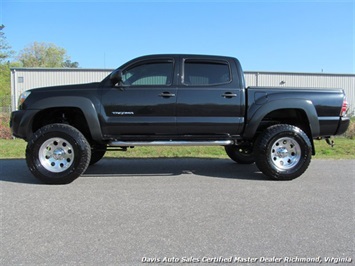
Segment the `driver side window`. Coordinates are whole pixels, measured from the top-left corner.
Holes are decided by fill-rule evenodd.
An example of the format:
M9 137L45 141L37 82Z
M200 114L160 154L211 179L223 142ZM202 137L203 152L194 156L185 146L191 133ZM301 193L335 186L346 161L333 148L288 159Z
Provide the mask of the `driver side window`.
M172 83L173 73L173 60L165 60L163 61L159 61L151 62L153 61L146 62L142 62L127 69L123 71L122 76L122 81L124 85L133 86L142 86L165 85L169 85Z

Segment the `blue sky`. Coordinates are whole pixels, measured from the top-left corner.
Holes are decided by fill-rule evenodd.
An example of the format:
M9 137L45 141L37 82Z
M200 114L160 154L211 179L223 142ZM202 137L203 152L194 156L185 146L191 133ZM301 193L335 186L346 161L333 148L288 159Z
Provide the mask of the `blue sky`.
M82 68L115 68L128 60L141 55L160 53L189 53L227 55L239 58L245 70L258 71L320 72L333 73L355 73L355 28L355 1L330 0L320 1L187 1L51 1L0 0L0 24L4 24L7 40L15 51L19 51L34 41L53 43L66 49L72 61L77 61Z

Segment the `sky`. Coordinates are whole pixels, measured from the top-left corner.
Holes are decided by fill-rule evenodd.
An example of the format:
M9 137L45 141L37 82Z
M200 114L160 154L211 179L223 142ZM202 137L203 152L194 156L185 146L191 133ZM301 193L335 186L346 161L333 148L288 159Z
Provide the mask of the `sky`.
M223 55L237 57L246 71L267 71L329 73L355 73L355 0L299 0L241 1L235 0L205 1L199 0L183 1L135 1L102 1L78 0L74 1L44 0L0 0L0 23L5 25L4 32L8 42L17 53L33 42L41 42L52 43L65 49L72 61L78 61L81 68L116 68L129 60L142 55L168 53L182 53Z

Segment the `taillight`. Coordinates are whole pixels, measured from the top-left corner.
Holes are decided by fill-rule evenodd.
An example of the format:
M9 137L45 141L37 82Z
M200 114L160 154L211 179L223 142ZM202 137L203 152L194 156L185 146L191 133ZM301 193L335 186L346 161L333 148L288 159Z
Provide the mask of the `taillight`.
M345 97L344 97L342 106L340 114L340 116L345 116L347 114L348 108L348 103Z

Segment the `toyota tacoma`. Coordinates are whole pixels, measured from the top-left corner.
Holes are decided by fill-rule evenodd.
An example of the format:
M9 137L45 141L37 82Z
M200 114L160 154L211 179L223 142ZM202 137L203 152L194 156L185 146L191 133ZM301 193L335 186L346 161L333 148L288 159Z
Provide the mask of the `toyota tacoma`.
M263 87L246 87L242 68L239 61L233 57L201 55L164 54L144 56L131 60L115 70L102 81L95 83L49 87L27 90L19 96L18 109L12 113L10 124L14 136L27 141L26 162L32 174L43 182L50 184L61 184L70 183L85 172L88 166L98 162L106 152L113 149L125 151L131 147L167 145L173 146L188 145L207 146L211 145L223 146L228 156L237 163L244 164L256 163L261 172L272 179L289 180L299 177L307 168L315 151L313 140L317 138L324 138L328 140L330 136L342 134L347 130L350 119L347 114L347 103L343 89L326 89Z

